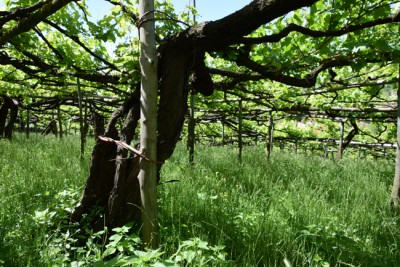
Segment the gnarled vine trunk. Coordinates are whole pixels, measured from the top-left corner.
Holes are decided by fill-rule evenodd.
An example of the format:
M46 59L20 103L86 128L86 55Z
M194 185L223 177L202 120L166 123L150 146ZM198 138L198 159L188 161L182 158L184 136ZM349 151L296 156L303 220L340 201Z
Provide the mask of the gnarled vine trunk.
M0 109L0 138L3 137L7 139L11 139L12 137L12 133L14 128L14 124L16 123L18 115L18 106L19 104L17 100L6 96L3 96L3 103ZM8 123L7 120L7 116L8 118Z
M56 137L58 132L57 125L57 120L53 119L50 122L42 132L41 134L43 135L47 135L51 133L53 133Z
M90 173L83 195L79 204L70 218L75 221L80 220L84 214L89 213L96 206L103 210L104 217L97 217L92 222L93 226L98 229L105 225L112 227L122 225L130 221L140 221L140 198L139 185L137 177L139 173L139 157L135 155L128 155L127 151L118 147L112 143L106 143L98 141L92 153ZM160 81L160 99L158 115L157 152L157 158L159 162L163 162L171 156L181 133L187 108L187 79L193 64L193 52L189 46L172 44L163 47L163 53L159 63ZM128 101L112 115L105 131L105 136L122 141L129 144L133 140L139 117L139 92L138 88ZM125 117L124 126L119 137L115 126L118 119Z
M318 0L304 0L298 1L284 0L256 0L235 13L217 21L197 25L168 38L159 48L158 74L159 78L159 95L157 139L157 162L163 162L171 156L181 133L187 108L188 89L187 85L190 72L194 72L192 83L195 92L199 92L205 95L211 95L213 91L212 80L204 62L204 55L206 51L222 50L229 45L240 41L242 37L250 33L262 25L295 9L312 4ZM113 143L97 142L92 153L90 172L81 200L71 217L72 221L79 221L96 206L103 211L97 214L104 214L104 217L98 216L92 220L92 226L98 229L105 225L111 227L119 226L131 221L140 222L141 215L139 185L137 177L139 172L139 157L135 155L128 155L128 152L119 148ZM138 90L111 116L104 135L111 138L120 140L129 144L132 141L139 118L139 94ZM118 119L126 117L124 126L119 137L118 132L115 126Z
M94 138L97 139L98 136L104 135L105 131L104 124L104 116L94 110L92 110L91 115L92 113L93 127Z
M3 102L0 108L0 138L4 137L4 131L6 123L8 112L8 111L10 107L9 102L7 97L3 96Z

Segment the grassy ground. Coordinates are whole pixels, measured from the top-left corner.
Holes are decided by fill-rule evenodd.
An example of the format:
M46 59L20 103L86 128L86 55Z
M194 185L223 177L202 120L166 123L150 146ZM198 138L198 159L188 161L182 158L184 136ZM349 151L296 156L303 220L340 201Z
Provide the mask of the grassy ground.
M236 153L232 148L198 148L195 168L191 169L185 164L186 156L184 150L179 150L165 167L163 179L181 179L180 183L161 186L161 224L166 227L163 237L170 237L177 233L184 239L190 236L198 236L211 242L224 244L231 257L240 266L281 266L286 257L295 266L337 266L397 266L400 261L398 246L400 240L399 217L392 214L388 206L390 187L393 174L393 162L351 161L344 160L336 163L326 159L297 157L289 154L275 154L267 164L261 149L249 148L245 150L243 164L239 164L235 161Z
M187 164L187 151L179 145L174 155L165 165L162 174L162 181L175 180L180 182L166 183L159 186L159 212L161 232L162 255L152 256L176 262L185 257L186 262L190 262L191 257L203 257L209 266L283 266L285 258L295 266L397 266L400 261L400 237L399 216L389 209L388 201L393 175L394 161L368 161L344 160L336 162L324 159L277 153L267 162L262 148L245 148L242 165L237 162L235 149L231 147L197 147L194 168ZM115 246L103 244L100 248L88 242L71 253L70 242L71 231L57 214L58 210L68 211L77 199L87 176L88 162L79 163L79 140L69 137L61 142L53 137L33 137L27 142L23 136L16 136L12 143L0 139L0 266L51 266L56 261L66 264L77 258L92 256L105 259ZM205 266L206 262L194 261L187 266ZM117 252L129 245L115 245Z
M81 164L79 159L80 145L78 138L70 136L61 141L51 136L45 137L32 135L28 141L23 135L16 134L11 142L0 139L0 267L3 260L4 266L24 266L28 265L35 266L38 260L39 252L45 243L45 234L42 227L35 224L34 217L35 211L44 210L54 202L56 193L68 188L76 188L76 190L84 184L88 168L87 160Z

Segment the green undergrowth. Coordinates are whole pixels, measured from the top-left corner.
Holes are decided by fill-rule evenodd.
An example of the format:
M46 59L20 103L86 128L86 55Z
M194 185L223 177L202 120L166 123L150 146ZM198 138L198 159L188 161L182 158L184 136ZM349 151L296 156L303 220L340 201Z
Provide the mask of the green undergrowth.
M61 141L52 136L43 136L32 134L28 140L24 135L14 134L12 142L0 138L0 265L9 266L22 266L29 265L33 266L38 263L38 255L44 244L48 235L47 228L35 222L34 217L36 212L44 211L50 207L55 207L58 200L56 196L67 189L77 191L81 190L88 172L88 157L81 163L79 159L80 151L79 137L73 136L68 136ZM90 149L88 144L86 150Z
M180 182L163 184L160 188L160 217L164 242L168 243L194 236L207 240L212 243L224 245L229 256L238 266L282 266L285 258L295 266L398 266L400 255L398 245L400 241L399 217L389 209L389 194L393 177L394 161L363 161L349 160L333 161L316 157L305 157L288 154L274 154L269 162L265 162L265 155L262 148L245 148L242 165L236 159L236 149L229 147L198 147L193 169L186 163L187 155L185 150L180 147L173 157L164 168L162 178L166 180L180 180Z
M232 147L196 147L195 166L187 164L188 154L183 144L178 146L173 156L164 166L161 177L163 183L159 187L159 214L161 247L157 250L144 250L136 231L128 225L93 233L83 225L70 225L66 218L78 200L88 173L88 160L93 141L88 144L84 163L79 160L79 139L71 135L61 141L53 137L32 136L28 141L23 135L16 135L13 141L0 140L0 266L284 266L284 261L294 266L398 266L400 237L399 216L389 208L389 193L394 173L394 160L371 161L343 160L335 162L317 157L306 157L280 153L273 154L270 161L266 162L263 147L248 147L244 149L242 164L237 161L236 149Z

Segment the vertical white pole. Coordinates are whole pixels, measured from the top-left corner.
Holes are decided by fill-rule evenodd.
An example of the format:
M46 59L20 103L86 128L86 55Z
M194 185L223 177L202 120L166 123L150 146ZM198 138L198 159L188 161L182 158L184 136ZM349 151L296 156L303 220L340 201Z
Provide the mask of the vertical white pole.
M189 158L189 162L192 166L194 162L194 155L195 135L195 126L194 111L195 99L194 97L195 93L193 88L191 88L190 93L190 110L188 128L188 138ZM194 0L193 3L194 9L196 6L196 1ZM193 13L193 18L194 22L196 21L196 17Z
M267 160L271 159L270 158L271 153L273 148L273 142L274 126L274 122L272 112L272 110L269 115L268 135L267 150Z
M143 226L142 231L144 245L155 250L158 246L158 230L157 207L157 166L155 162L157 161L157 88L158 84L157 67L157 56L155 36L154 7L154 0L139 0L139 6L140 26L139 30L141 46L140 56L141 76L141 97L140 101L141 117L141 141L140 139L142 153L151 161L141 159L140 164L139 181L140 185L142 208L142 216Z
M26 128L27 126L26 131L26 137L29 138L30 131L29 126L30 128L30 109L27 109L27 123L25 124L27 124Z
M240 97L239 102L239 118L238 135L238 142L239 152L238 157L240 164L242 161L242 150L243 146L242 137L242 129L243 124L242 111L243 107L242 106L242 100Z
M400 188L400 63L398 73L399 77L398 78L397 99L397 141L396 156L395 171L395 175L394 177L390 201L391 205L398 207L399 206Z
M344 133L344 122L342 119L340 126L340 137L338 150L337 154L337 158L340 159L342 158L343 150Z
M57 114L59 126L59 138L62 139L63 137L63 127L62 122L61 111L60 104L57 108Z
M80 139L81 143L80 160L82 161L84 157L85 142L84 139L84 127L82 107L82 94L80 82L79 78L77 78L78 99L78 100L80 123Z

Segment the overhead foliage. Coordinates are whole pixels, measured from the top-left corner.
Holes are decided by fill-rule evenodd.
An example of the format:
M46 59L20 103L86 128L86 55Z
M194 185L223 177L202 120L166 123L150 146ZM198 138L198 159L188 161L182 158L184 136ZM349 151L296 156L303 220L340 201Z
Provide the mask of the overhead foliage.
M201 95L197 97L197 107L209 109L216 105L230 112L224 105L233 110L238 108L233 104L213 104L213 99L243 98L251 110L280 111L296 113L304 113L334 117L370 117L380 119L388 117L367 109L394 108L397 65L400 61L399 28L399 1L390 0L368 1L325 0L321 1L309 1L311 6L298 9L262 25L252 32L223 43L216 41L214 45L206 48L206 70L213 76L214 94L206 100ZM23 96L25 104L29 105L33 99L51 100L77 97L76 89L77 79L81 80L85 97L96 99L99 104L117 106L135 89L139 81L138 20L137 1L107 0L111 9L102 18L94 19L86 1L51 1L3 0L5 8L0 13L0 65L0 94L11 96ZM157 35L159 44L166 43L174 36L194 25L192 14L196 12L192 6L178 13L170 0L156 2ZM226 29L226 35L238 29ZM395 113L388 113L391 118ZM353 112L357 107L358 113Z

